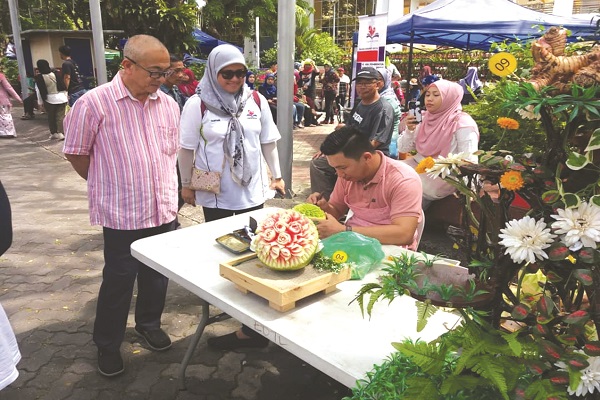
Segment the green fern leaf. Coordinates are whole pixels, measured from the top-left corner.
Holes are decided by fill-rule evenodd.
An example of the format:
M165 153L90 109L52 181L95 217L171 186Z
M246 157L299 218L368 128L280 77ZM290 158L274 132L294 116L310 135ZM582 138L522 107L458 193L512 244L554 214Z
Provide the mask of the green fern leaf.
M456 393L466 388L473 389L479 386L487 386L489 383L475 376L459 375L461 376L448 376L443 382L441 386L440 391L442 395L451 395Z
M507 343L514 356L519 356L521 355L523 351L523 347L518 337L519 333L517 332L513 332L515 333L507 334L503 334L502 336L503 338Z
M417 313L417 332L421 332L425 327L427 323L429 318L437 312L438 308L430 303L426 302L416 301Z
M462 373L464 369L473 364L473 360L477 358L482 354L487 353L489 344L486 340L481 340L480 342L472 344L474 345L468 348L464 348L460 356L457 361L454 373L458 374Z
M412 377L407 379L407 389L405 392L403 397L406 399L415 400L442 400L443 398L440 394L436 385L434 381L428 378L418 377Z
M415 364L419 366L425 372L434 375L440 374L445 364L446 350L444 346L438 346L421 341L417 341L416 343L410 343L406 342L394 347L406 356L411 358Z
M498 358L490 355L482 355L473 360L473 365L467 365L467 367L492 383L500 392L503 398L507 400L509 399L507 392L507 384L504 376L505 370L498 362Z
M371 316L372 310L374 306L374 305L385 293L384 289L380 289L372 293L367 306L367 312L369 316Z

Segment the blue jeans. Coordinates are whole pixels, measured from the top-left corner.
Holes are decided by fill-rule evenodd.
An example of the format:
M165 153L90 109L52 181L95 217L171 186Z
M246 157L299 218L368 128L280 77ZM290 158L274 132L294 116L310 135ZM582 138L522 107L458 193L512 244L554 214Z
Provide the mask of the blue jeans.
M77 100L84 94L87 92L87 89L83 89L79 91L69 95L68 98L69 98L68 101L70 107L72 107Z

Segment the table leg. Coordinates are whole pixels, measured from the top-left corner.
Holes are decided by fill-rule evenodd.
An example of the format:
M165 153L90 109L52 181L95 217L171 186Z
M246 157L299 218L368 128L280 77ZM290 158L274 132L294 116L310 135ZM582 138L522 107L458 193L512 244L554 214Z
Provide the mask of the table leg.
M216 322L222 321L231 318L230 316L224 313L219 314L211 318L209 316L209 308L210 304L200 298L201 308L201 316L196 331L193 336L180 366L179 376L180 382L180 390L186 390L185 379L185 372L206 326Z

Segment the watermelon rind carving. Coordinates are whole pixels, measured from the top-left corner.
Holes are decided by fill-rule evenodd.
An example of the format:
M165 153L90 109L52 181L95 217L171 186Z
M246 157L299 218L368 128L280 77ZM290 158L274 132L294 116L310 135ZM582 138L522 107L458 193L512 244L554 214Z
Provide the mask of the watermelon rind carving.
M289 271L301 269L310 263L318 247L319 240L316 226L311 219L295 210L282 210L270 215L259 223L253 239L253 247L259 260L269 268L280 271Z
M310 218L317 219L326 219L326 214L321 208L316 205L308 203L302 203L293 207L293 210L297 211L306 216Z

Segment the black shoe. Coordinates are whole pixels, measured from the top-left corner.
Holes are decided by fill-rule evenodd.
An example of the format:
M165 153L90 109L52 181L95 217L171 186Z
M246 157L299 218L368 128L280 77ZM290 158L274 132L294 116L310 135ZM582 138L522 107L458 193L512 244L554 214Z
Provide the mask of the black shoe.
M98 352L98 371L103 375L107 377L113 377L118 375L124 372L123 360L119 351L115 352L104 351L99 349Z
M144 338L150 348L156 351L163 351L168 349L171 347L172 343L169 337L162 329L150 330L146 330L142 328L135 327L135 331Z
M269 343L268 339L262 336L257 337L253 337L246 339L239 339L235 332L223 336L210 338L209 338L207 342L208 346L215 349L224 350L234 350L240 348L262 348L266 347Z

